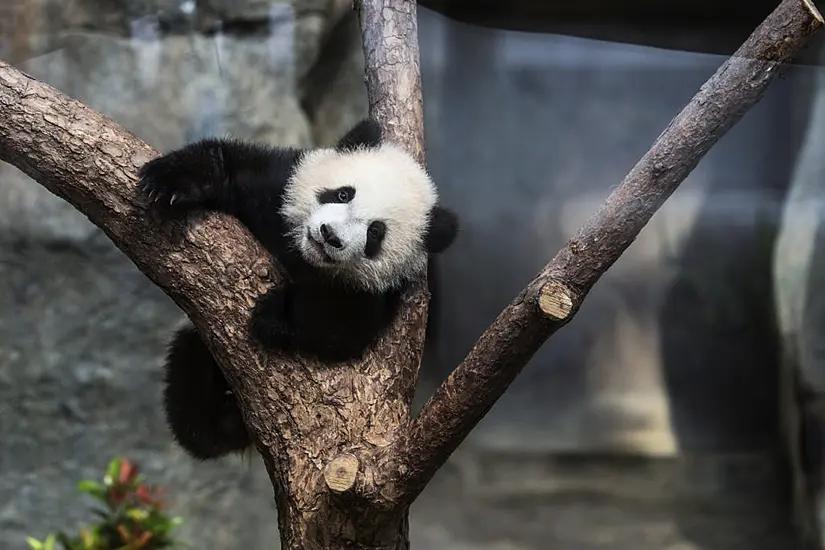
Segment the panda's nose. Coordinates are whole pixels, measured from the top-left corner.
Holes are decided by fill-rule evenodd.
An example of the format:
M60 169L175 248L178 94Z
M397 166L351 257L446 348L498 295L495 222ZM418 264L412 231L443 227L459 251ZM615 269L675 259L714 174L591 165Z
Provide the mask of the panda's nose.
M320 227L320 231L322 236L326 243L335 248L342 248L342 242L330 227L326 224L322 224Z

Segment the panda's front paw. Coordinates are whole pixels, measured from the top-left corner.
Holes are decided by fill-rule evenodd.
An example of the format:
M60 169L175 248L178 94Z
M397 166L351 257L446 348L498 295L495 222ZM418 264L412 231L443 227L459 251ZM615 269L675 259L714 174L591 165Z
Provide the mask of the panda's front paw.
M187 208L205 205L218 191L219 186L224 183L223 154L220 146L207 141L193 144L184 148L153 159L142 166L139 171L139 189L151 202L177 209Z
M266 348L275 351L289 352L293 350L293 335L286 317L287 292L283 289L275 287L259 297L252 312L249 328L250 334Z

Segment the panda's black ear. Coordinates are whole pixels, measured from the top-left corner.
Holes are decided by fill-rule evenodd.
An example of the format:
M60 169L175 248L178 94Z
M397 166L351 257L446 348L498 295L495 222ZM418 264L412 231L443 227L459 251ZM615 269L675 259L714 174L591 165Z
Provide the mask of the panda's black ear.
M363 120L347 132L345 136L339 140L336 149L340 151L348 151L360 147L377 148L381 143L381 128L377 121L368 118Z
M446 250L453 242L458 232L459 223L457 215L450 210L439 206L434 206L430 213L430 217L424 241L427 252L431 254L439 254Z

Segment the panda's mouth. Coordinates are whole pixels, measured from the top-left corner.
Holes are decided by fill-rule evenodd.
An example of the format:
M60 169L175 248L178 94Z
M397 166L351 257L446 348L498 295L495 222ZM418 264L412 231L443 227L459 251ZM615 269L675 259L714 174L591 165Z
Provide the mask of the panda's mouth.
M338 262L328 254L323 244L314 239L309 230L307 232L307 237L310 244L321 256L324 262L333 264Z

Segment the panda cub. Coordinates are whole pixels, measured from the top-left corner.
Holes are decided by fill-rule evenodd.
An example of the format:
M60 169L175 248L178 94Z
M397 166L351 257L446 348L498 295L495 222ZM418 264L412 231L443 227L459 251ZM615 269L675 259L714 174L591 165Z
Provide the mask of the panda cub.
M305 150L265 146L234 140L207 138L149 161L140 170L140 189L156 207L178 214L198 207L234 215L279 262L288 274L287 283L260 296L253 309L250 334L270 349L313 357L329 364L359 358L393 320L406 285L421 278L428 270L429 256L443 252L451 245L459 229L456 214L438 204L437 190L423 167L401 147L383 140L378 122L368 119L357 124L334 147ZM252 444L233 393L203 340L190 323L174 334L164 363L165 379L163 399L167 421L177 442L192 456L203 461L243 450Z

